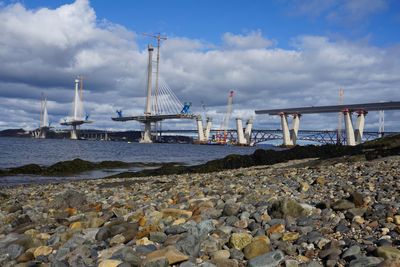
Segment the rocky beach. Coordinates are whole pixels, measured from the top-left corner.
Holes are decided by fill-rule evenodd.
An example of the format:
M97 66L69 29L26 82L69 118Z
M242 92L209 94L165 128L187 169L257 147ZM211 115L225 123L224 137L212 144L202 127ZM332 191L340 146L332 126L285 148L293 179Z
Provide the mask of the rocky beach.
M383 144L362 147L368 153L324 159L308 158L267 165L260 164L243 168L223 170L213 172L172 174L130 178L113 178L65 183L21 186L0 189L0 266L180 266L185 267L260 266L400 266L400 158L396 144L388 148Z

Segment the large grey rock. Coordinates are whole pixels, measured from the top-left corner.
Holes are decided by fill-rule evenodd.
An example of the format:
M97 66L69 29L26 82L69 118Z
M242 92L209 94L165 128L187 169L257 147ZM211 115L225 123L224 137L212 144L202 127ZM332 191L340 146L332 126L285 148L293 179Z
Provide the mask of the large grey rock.
M104 227L100 228L96 235L95 239L99 241L104 241L108 239L111 235L110 229L107 227Z
M71 207L71 208L75 207L76 208L80 207L86 203L86 197L83 193L73 190L69 190L61 194L57 195L56 195L51 205L55 208L66 208Z
M341 199L334 203L332 208L335 210L348 210L354 208L355 208L355 204L345 199Z
M12 244L8 246L6 252L9 256L11 259L15 259L24 253L25 249L24 247L18 244Z
M151 241L159 243L164 243L166 241L167 237L167 235L165 233L161 232L151 232L149 238Z
M235 216L239 213L240 209L240 205L236 203L226 203L223 209L223 215L228 216Z
M361 249L358 245L354 245L349 248L343 253L342 258L346 260L350 260L354 259L355 257L361 253Z
M349 263L349 267L371 267L376 266L382 262L383 261L381 258L373 257L363 257L353 260Z
M142 266L147 267L167 267L169 266L169 262L168 262L167 258L163 257L165 258L161 258L148 262L147 262Z
M280 265L280 264L284 259L284 254L281 250L276 250L256 257L250 260L249 259L248 266L251 267L275 267Z
M175 246L179 250L183 253L192 257L197 257L199 253L200 249L200 245L198 240L195 236L191 235L187 235L186 237L178 241Z
M165 233L168 235L175 235L187 232L187 229L180 225L173 225L169 227L165 230Z
M208 234L214 230L215 230L215 228L214 224L212 220L204 220L206 221L201 221L199 224L198 222L197 229L198 227L200 239L204 239Z

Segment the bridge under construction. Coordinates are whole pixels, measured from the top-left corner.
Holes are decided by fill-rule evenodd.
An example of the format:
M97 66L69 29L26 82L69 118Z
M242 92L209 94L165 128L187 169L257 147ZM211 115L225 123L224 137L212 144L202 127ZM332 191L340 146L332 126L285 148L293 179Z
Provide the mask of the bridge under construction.
M373 111L396 110L400 110L400 102L381 102L379 103L351 104L347 105L319 106L306 107L262 110L256 110L255 113L261 115L265 114L279 116L281 121L281 127L283 143L284 146L292 146L297 144L300 122L300 117L305 114L328 113L343 113L345 124L345 144L352 146L359 144L365 140L364 135L365 117L369 111ZM357 119L355 127L353 125L353 119L352 117L353 113L357 113ZM288 118L289 116L293 116L291 129L289 129ZM340 133L336 133L336 137L340 141L338 137Z
M158 35L155 36L151 35L149 36L156 38L158 43L157 44L156 75L155 84L153 90L153 53L154 49L152 45L148 45L148 57L147 80L147 95L144 115L134 116L122 116L122 110L118 112L119 117L113 117L112 120L121 122L132 121L137 121L143 124L144 128L140 142L141 143L153 143L152 130L152 125L157 133L157 124L163 120L174 119L193 119L197 116L189 113L190 104L186 103L184 106L164 81L164 83L160 84L159 74L160 44L161 40L167 39Z

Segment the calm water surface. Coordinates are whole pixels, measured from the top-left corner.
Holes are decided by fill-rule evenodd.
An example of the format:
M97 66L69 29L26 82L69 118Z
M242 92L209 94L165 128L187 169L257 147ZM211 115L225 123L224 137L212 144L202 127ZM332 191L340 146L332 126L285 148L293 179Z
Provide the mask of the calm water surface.
M230 154L252 154L257 147L214 146L204 145L180 144L145 144L121 142L97 141L58 139L40 139L18 138L0 138L0 169L15 167L27 164L33 163L47 166L55 163L61 161L71 160L77 158L94 162L109 160L114 160L128 162L142 162L151 163L178 162L190 165L204 163L210 160L220 158ZM18 183L47 182L61 179L58 177L42 177L32 176L28 177L25 175L14 177L0 177L0 184ZM137 171L138 169L104 170L81 174L76 177L69 177L69 179L79 179L103 177L117 172L129 170Z

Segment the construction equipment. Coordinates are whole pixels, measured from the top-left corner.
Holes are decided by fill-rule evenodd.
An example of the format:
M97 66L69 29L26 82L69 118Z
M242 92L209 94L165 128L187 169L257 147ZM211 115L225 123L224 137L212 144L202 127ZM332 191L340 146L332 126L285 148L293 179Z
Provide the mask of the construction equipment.
M227 131L231 115L232 114L233 100L234 91L230 91L228 95L228 98L227 109L222 122L221 124L220 131L221 132L217 133L217 142L221 144L227 144Z
M160 54L160 50L161 40L167 40L167 37L165 36L161 36L159 32L157 35L145 33L142 33L142 35L150 37L157 39L157 46L156 65L156 72L155 91L155 101L154 105L155 107L155 114L158 115L158 99L159 81L159 70Z
M181 111L181 114L189 114L189 110L192 104L191 102L185 102L183 107Z
M339 112L338 115L338 119L337 136L337 143L338 145L342 144L343 140L342 134L343 135L342 131L343 117L343 112ZM343 105L344 103L344 91L343 89L339 89L339 105Z

